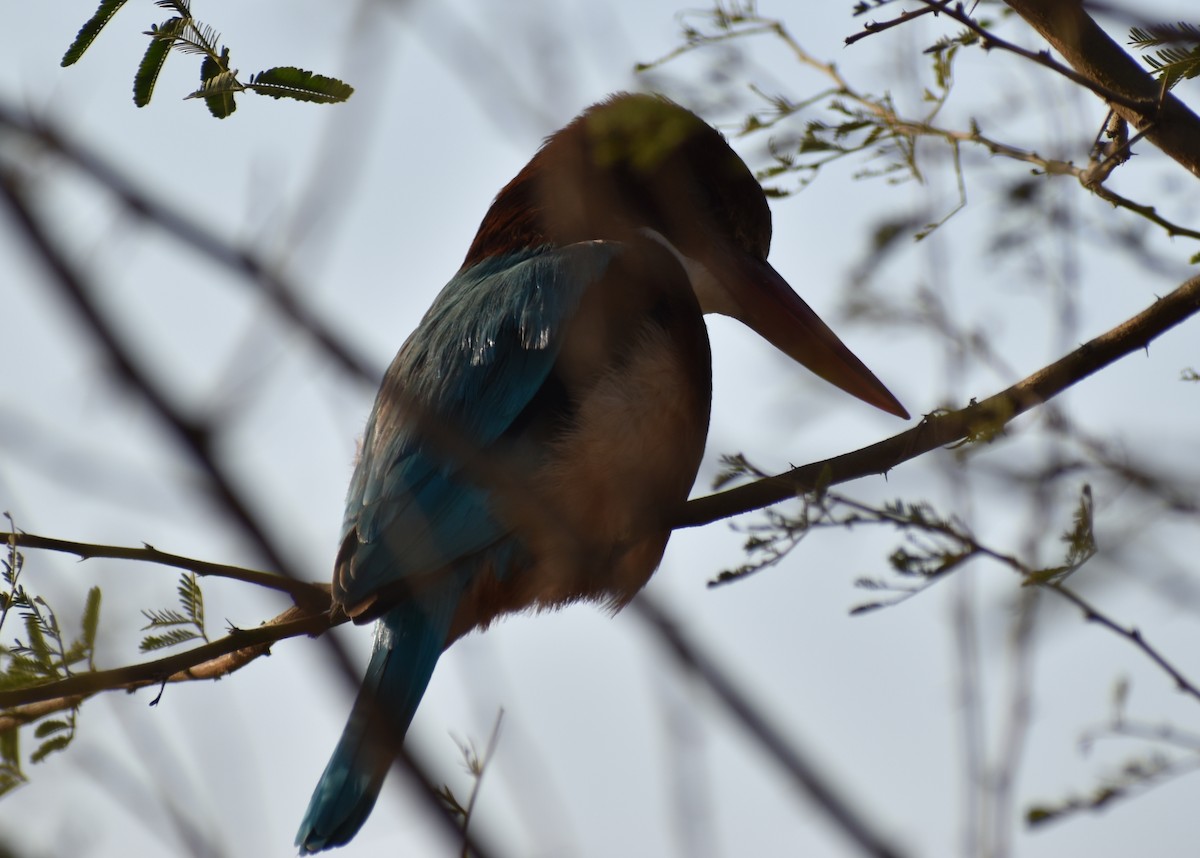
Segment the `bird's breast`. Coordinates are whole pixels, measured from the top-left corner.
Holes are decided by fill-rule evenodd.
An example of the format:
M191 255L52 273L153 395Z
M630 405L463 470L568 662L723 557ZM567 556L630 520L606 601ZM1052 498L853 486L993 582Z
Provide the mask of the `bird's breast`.
M617 267L612 282L586 296L566 333L551 383L562 388L569 402L569 419L558 423L550 439L543 436L520 498L502 504L499 512L519 538L527 561L479 577L464 601L456 631L460 634L499 615L532 607L550 608L586 598L617 608L628 602L647 581L662 558L674 516L686 500L701 461L707 433L711 395L711 372L708 340L699 307L681 268L663 252L652 250L651 265L638 265L637 272L657 272L653 284L637 282L643 275Z

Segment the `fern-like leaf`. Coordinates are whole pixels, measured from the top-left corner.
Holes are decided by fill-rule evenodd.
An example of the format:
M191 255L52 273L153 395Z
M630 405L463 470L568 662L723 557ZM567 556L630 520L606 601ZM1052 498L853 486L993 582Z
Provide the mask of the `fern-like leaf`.
M31 754L30 759L35 764L41 762L52 753L65 749L71 742L72 736L68 735L58 735L44 742Z
M193 573L181 575L177 590L180 600L180 604L192 623L202 630L205 624L204 613L203 595L198 583L197 576Z
M39 739L43 739L60 732L71 730L71 725L66 721L58 719L49 719L43 721L38 724L34 732L35 737Z
M235 73L229 70L229 60L230 54L228 48L224 48L221 53L219 62L210 56L205 58L201 67L201 88L188 96L188 98L203 98L212 116L221 119L226 118L236 110L235 93L244 90L243 86L237 79Z
M144 609L141 613L149 622L142 630L192 624L190 618L175 610L171 609L158 610Z
M88 593L81 622L82 630L82 636L81 640L88 654L89 668L94 668L94 654L99 624L102 592L98 586L93 586Z
M148 635L140 642L139 650L144 653L174 646L200 638L199 634L191 629L175 628L162 635Z
M298 101L329 104L345 102L354 92L354 88L342 81L313 73L296 67L276 67L252 75L245 87L257 93L275 98L290 98Z
M1143 28L1130 28L1130 45L1139 49L1158 48L1153 54L1143 54L1143 60L1163 82L1166 88L1170 89L1181 80L1200 76L1200 27L1185 22L1175 24L1161 24Z
M54 676L53 656L44 631L44 625L39 614L29 612L24 615L26 631L29 641L26 645L18 644L15 650L33 661L43 676Z
M186 18L191 18L190 0L156 0L155 5L161 8L174 11L180 16Z
M7 765L19 765L19 742L18 731L14 730L0 731L0 762Z
M135 74L133 89L135 106L143 107L149 104L155 84L176 37L184 25L184 18L172 18L147 32L151 40Z
M96 11L90 19L83 24L76 37L65 53L61 61L61 67L67 67L77 62L91 45L102 30L127 0L102 0Z
M181 52L206 56L214 59L220 55L224 61L228 59L228 51L219 51L220 35L216 30L193 19L188 18L187 23L177 38L177 47ZM223 68L228 68L223 62Z
M167 630L161 634L145 636L140 645L140 651L146 652L172 646L196 639L208 640L205 628L203 596L196 574L186 572L180 575L177 592L182 610L168 609L157 610L144 608L141 612L148 622L141 630Z
M1143 28L1134 27L1130 29L1129 44L1133 47L1140 50L1159 47L1165 45L1185 43L1200 44L1200 27L1186 22L1179 22L1175 24L1159 24Z
M19 731L15 728L0 733L0 797L28 780L21 769L19 749Z

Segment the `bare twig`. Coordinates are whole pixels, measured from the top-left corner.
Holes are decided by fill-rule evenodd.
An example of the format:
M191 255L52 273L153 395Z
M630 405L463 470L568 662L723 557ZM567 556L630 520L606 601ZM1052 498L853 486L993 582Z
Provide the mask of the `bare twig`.
M914 19L931 13L936 15L953 0L938 0L923 7L907 11L892 19L881 22L869 21L865 24L862 31L845 38L844 43L849 46L864 38L904 24Z
M222 577L286 593L300 605L329 605L329 586L325 584L309 583L290 579L270 573L224 564L210 562L161 551L149 545L138 547L102 545L46 537L19 532L0 532L0 539L24 548L55 551L73 554L82 559L108 558L148 562L186 570L202 576Z
M1172 678L1178 690L1200 701L1200 689L1183 675L1159 650L1147 642L1138 628L1126 628L1105 615L1076 593L1060 582L1049 582L1041 585L1063 597L1082 611L1086 620L1100 625L1128 641L1140 650Z

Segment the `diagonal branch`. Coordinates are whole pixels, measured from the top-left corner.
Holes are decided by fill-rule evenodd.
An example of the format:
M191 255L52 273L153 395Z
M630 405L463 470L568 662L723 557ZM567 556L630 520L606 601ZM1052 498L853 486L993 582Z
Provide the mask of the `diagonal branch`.
M72 707L98 692L121 689L128 691L169 682L218 679L269 653L270 647L276 641L301 635L318 635L347 619L343 616L331 620L328 610L315 611L293 607L258 627L250 629L233 629L225 637L183 652L150 661L115 669L76 674L64 679L36 686L0 691L0 733L54 711Z
M1186 168L1193 176L1200 177L1200 118L1175 96L1168 92L1091 18L1082 0L1006 0L1007 5L1019 15L1057 51L1093 91L1103 92L1115 112L1138 129L1159 149Z
M695 527L774 504L815 489L876 474L884 474L896 466L935 449L960 440L990 438L1014 418L1052 398L1078 382L1132 352L1146 348L1151 341L1200 311L1200 277L1194 277L1143 311L1003 391L960 410L927 415L920 424L907 431L861 449L688 502L674 524L676 528Z
M983 26L968 13L961 2L952 5L936 0L922 0L928 8L937 13L943 14L960 23L980 37L984 50L1001 49L1052 70L1076 84L1093 92L1114 106L1120 106L1126 110L1144 115L1154 110L1159 94L1156 86L1153 92L1148 93L1137 88L1133 93L1125 88L1110 87L1104 76L1086 75L1057 61L1046 51L1034 52L999 37ZM1056 9L1076 5L1082 13L1082 6L1078 0L1029 0L1028 5L1043 7L1052 6ZM1020 3L1008 3L1020 14Z
M920 425L871 446L689 502L674 525L678 528L698 526L781 502L821 485L830 485L880 473L935 449L966 438L991 437L1011 420L1131 352L1144 348L1156 337L1200 311L1200 279L1191 279L1151 307L1004 391L961 410L927 416ZM116 670L93 673L32 688L0 692L0 709L54 699L62 700L111 688L132 687L126 683L152 684L168 677L174 682L208 677L202 667L218 657L300 634L319 634L345 619L294 608L257 629L237 631L217 641L168 658ZM219 575L229 568L216 564L206 565L149 549L144 552L48 539L43 546L32 543L45 538L18 535L26 545L100 556L129 551L131 559L163 561L163 557L176 558L182 567ZM323 594L320 585L303 585L305 596L311 600ZM246 574L225 575L256 584L259 573L243 570Z

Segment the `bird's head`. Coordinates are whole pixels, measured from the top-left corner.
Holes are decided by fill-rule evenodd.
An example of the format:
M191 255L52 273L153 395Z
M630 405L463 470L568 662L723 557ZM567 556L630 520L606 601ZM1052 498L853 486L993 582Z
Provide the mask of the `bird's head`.
M848 349L767 262L772 230L770 209L759 183L721 135L697 115L660 96L619 94L589 108L548 140L526 167L501 191L481 226L464 264L469 266L487 257L543 245L559 246L590 240L655 241L671 252L686 270L702 311L735 317L822 378L888 413L907 418L906 409Z

